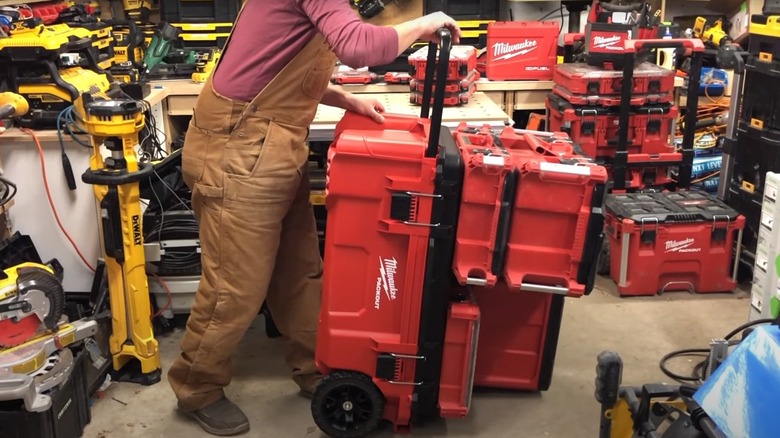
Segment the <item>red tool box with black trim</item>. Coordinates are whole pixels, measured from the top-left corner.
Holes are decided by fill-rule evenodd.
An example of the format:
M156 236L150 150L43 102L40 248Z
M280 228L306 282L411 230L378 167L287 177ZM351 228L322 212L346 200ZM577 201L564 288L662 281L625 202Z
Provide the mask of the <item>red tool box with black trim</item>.
M501 223L498 205L512 211L505 238L504 229L490 235L496 239L487 241L485 236L479 241L483 246L503 252L499 245L506 241L506 259L503 276L512 289L539 292L547 292L579 297L591 291L595 277L595 265L601 245L603 221L602 209L607 179L606 169L574 154L570 142L556 144L527 131L516 131L508 127L495 137L487 128L478 130L461 125L454 136L461 150L474 146L489 150L508 151L514 163L517 181L515 190L493 190L483 193L493 209L479 216L481 223ZM462 208L458 233L467 214ZM493 177L493 186L498 181L505 185L508 179L498 180ZM469 258L466 267L476 266L475 261ZM456 255L456 268L463 256ZM479 284L477 277L469 284ZM515 194L513 199L505 198L510 194Z
M390 421L396 431L408 431L412 423L431 417L465 415L469 409L479 316L477 305L450 294L453 289L452 260L464 170L460 154L450 131L441 127L444 87L451 43L450 32L440 30L441 44L438 83L431 118L427 118L431 106L423 104L420 118L387 114L383 123L348 112L337 126L334 143L329 148L326 187L328 212L323 275L323 292L315 360L324 377L312 398L312 413L317 426L332 437L355 437L370 434L382 419ZM434 44L427 65L428 93L432 93L437 51Z
M575 143L581 147L585 155L595 158L613 158L618 149L621 114L619 107L590 106L573 105L557 94L549 94L546 103L549 114L548 129L552 131L560 131L567 132ZM677 107L669 103L659 105L649 105L631 108L628 120L628 144L627 149L629 154L643 154L655 157L654 161L671 162L679 161L680 157L671 142L678 113Z
M487 35L488 39L486 73L487 77L492 80L552 80L552 72L557 62L557 43L560 30L560 22L550 22L512 21L510 22L496 22L488 24Z
M585 27L585 46L586 60L590 65L620 64L622 60L621 56L626 52L625 42L629 40L642 40L656 38L659 19L650 13L650 4L646 2L638 2L626 5L619 5L604 1L594 0L590 10L588 21ZM614 21L619 14L633 17L621 23Z
M590 106L613 107L620 106L622 101L621 96L589 95L574 93L562 86L557 84L553 86L553 94L560 96L570 104L580 106ZM670 103L674 101L674 97L673 93L665 93L663 94L656 94L634 95L630 97L630 105L633 107L666 104Z
M481 129L470 128L465 124L461 124L456 133L455 138L464 161L465 169L453 265L453 271L458 282L462 285L494 286L503 272L508 234L517 183L517 172L511 153L498 142L493 142L489 126Z
M744 217L711 195L700 192L663 192L609 195L606 202L607 219L605 228L610 242L611 263L610 272L620 294L624 296L654 295L658 293L681 290L699 293L728 292L736 288L736 269L738 261L734 254L735 243L738 251L745 222Z
M551 385L564 304L564 296L551 294L520 291L510 291L505 283L500 282L493 288L473 287L472 293L480 309L481 322L479 334L479 345L474 382L474 386L478 387L533 391L546 391Z
M467 105L474 94L477 90L477 86L476 83L472 83L466 91L461 91L452 93L446 92L443 98L442 104L446 106L458 106ZM424 92L410 91L410 103L414 105L422 105L425 96ZM431 97L429 102L432 104L435 97ZM443 88L447 88L446 84Z
M447 81L460 81L467 78L477 67L477 51L475 47L471 46L459 45L461 46L453 46L447 71ZM426 68L428 61L428 48L426 45L408 57L409 67L409 72L413 79L420 81L426 80Z
M567 63L555 65L553 82L577 94L583 95L610 96L621 96L623 72L619 70L607 70L583 63ZM637 65L633 72L633 86L631 91L632 95L667 94L674 92L675 73L672 71L648 62Z
M472 90L476 90L476 86L475 82L480 79L480 73L476 70L472 70L465 79L458 81L450 81L445 86L445 92L449 94L463 92ZM413 78L410 82L410 91L421 93L424 91L425 82ZM434 90L435 92L435 85Z

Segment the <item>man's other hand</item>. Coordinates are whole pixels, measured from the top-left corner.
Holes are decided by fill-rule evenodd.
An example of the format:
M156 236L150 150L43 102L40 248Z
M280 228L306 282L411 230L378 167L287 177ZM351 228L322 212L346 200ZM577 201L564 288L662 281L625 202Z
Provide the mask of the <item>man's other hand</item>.
M378 123L384 123L384 116L381 114L385 112L385 109L381 102L372 98L361 98L353 96L350 99L350 110L353 112L370 117Z
M440 41L437 31L442 28L445 27L449 29L452 35L452 40L453 44L457 44L460 40L461 34L461 30L455 20L442 12L435 12L417 19L421 32L421 36L420 38L426 41L432 41L438 44Z

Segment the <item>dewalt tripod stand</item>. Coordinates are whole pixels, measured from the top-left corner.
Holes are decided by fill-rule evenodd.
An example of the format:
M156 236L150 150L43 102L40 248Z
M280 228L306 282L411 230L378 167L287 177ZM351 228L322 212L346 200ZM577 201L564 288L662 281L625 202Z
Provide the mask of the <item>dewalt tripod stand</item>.
M102 99L84 94L77 101L75 106L83 121L85 129L91 137L94 150L89 169L82 176L82 181L93 186L95 194L100 203L105 251L109 299L112 317L112 333L110 341L114 370L119 372L119 379L147 385L159 382L161 377L161 366L157 342L153 335L149 293L146 273L141 218L139 181L149 177L154 169L150 164L140 163L135 148L138 143L138 135L144 126L143 108L140 102L129 100ZM109 157L104 158L100 151L103 145L110 153Z

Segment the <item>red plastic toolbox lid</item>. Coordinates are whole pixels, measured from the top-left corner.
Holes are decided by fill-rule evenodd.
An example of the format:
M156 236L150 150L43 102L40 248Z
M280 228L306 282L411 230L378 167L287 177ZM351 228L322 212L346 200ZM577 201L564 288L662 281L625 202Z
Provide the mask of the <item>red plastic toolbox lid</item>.
M468 62L472 59L476 59L477 54L477 50L474 46L456 45L452 47L450 54L450 62ZM428 50L428 46L426 45L418 50L408 57L408 62L427 62ZM437 61L438 59L438 53L437 55Z
M655 223L678 222L708 222L728 220L733 221L739 217L738 212L710 194L692 191L687 192L634 193L607 196L606 205L607 212L622 219L630 219L636 222L649 221Z

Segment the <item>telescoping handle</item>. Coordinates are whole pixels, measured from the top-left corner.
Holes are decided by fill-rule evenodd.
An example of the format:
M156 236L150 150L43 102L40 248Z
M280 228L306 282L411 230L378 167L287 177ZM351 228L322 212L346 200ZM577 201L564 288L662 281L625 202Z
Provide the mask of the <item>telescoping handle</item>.
M429 143L425 153L425 157L435 157L438 151L446 84L448 74L450 54L452 46L452 39L450 29L442 28L437 31L440 41L440 50L434 42L429 43L421 113L421 118L430 118L430 134ZM429 114L431 109L431 98L433 94L432 114ZM434 76L436 87L434 91ZM438 65L436 61L438 51Z
M614 172L614 189L619 190L626 189L626 169L628 161L628 148L629 120L631 109L631 100L633 88L633 76L637 54L647 50L664 48L681 49L691 52L692 56L691 68L689 72L686 126L683 137L683 163L679 166L678 177L678 187L682 189L688 188L690 184L694 152L693 146L698 105L699 88L702 65L702 56L705 48L703 42L698 39L654 39L650 40L626 40L624 46L623 82L621 92L621 100L618 139L618 146L613 164Z

